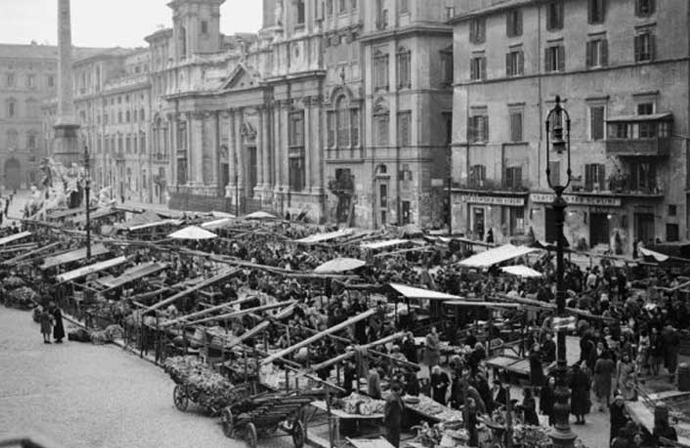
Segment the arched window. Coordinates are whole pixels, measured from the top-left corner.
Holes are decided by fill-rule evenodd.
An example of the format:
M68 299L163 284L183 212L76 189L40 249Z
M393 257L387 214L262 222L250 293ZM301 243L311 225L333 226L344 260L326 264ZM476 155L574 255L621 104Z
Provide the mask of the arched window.
M327 144L329 148L337 148L341 149L358 147L360 142L360 117L359 108L353 105L346 95L341 95L336 100L334 110L328 111L327 118Z

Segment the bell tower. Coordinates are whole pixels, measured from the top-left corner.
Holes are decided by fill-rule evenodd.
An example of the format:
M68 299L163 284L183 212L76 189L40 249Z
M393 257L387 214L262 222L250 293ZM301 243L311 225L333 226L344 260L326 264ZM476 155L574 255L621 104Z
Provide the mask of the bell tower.
M220 32L220 8L226 0L174 0L167 4L173 11L173 24L175 47L175 57L177 62L183 61L197 54L204 54L220 52L222 45L222 36Z

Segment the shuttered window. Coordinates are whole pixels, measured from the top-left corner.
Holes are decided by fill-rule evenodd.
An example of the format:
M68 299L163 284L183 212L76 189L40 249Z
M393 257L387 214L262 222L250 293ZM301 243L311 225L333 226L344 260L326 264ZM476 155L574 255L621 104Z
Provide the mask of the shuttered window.
M641 17L647 17L655 13L655 0L636 0L635 9L636 16Z
M585 187L586 191L603 191L606 189L605 174L605 164L585 164Z
M562 45L557 45L555 46L547 47L545 50L545 72L565 72L565 47Z
M511 142L523 142L523 113L520 111L514 111L510 113L510 124L511 138Z
M586 49L586 65L588 68L599 67L604 67L608 65L608 40L601 38L599 39L595 39L587 42Z
M600 140L604 139L605 119L605 106L595 106L590 108L590 132L591 140Z
M507 36L511 37L522 36L522 13L520 9L515 9L507 12Z
M637 62L647 62L653 60L655 55L655 45L654 36L651 32L647 31L635 36L634 42L635 60Z
M469 118L468 123L468 141L474 143L484 143L488 142L489 138L489 119L488 115L477 115Z

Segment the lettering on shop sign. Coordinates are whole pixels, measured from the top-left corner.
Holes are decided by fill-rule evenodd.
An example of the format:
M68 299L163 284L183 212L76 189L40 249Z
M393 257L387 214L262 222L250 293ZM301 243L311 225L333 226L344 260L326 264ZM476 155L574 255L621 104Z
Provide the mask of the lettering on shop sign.
M510 206L523 207L525 204L525 199L522 197L508 197L490 196L468 195L463 195L460 197L462 202L469 203L488 205L497 205Z
M621 207L621 201L619 198L592 196L564 195L563 197L569 205L579 205L603 207ZM535 193L530 196L533 203L551 203L556 197L552 194L543 194Z

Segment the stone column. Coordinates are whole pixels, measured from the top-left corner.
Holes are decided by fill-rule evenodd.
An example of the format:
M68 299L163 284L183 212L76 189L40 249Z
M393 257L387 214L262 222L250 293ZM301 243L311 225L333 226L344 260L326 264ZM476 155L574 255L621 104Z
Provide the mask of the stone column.
M282 108L281 101L275 101L273 111L274 119L273 148L272 154L273 187L276 192L279 190L282 180L281 175L281 167L282 127L281 112Z
M227 122L228 126L228 152L229 176L229 184L226 188L226 195L232 198L232 201L234 205L235 177L237 168L236 163L236 138L235 115L234 109L229 109L228 114L229 118Z
M53 146L53 155L57 161L68 167L80 161L81 152L79 146L78 133L79 125L75 115L72 55L71 20L70 0L58 0L58 97L57 120L54 126L55 132L55 138Z
M203 175L204 131L204 118L203 113L194 113L192 116L192 124L189 130L190 138L192 143L189 148L189 159L191 164L190 171L192 184L195 186L203 185Z
M265 137L265 128L266 126L264 116L265 114L263 106L258 111L257 148L258 170L257 176L258 178L257 186L259 190L263 190L265 188L267 167L266 155L267 151L267 140Z
M238 187L242 193L244 190L245 182L246 164L244 150L242 130L242 126L244 118L244 113L243 109L239 109L235 115L235 133L236 147L237 163ZM242 194L243 198L246 195Z

